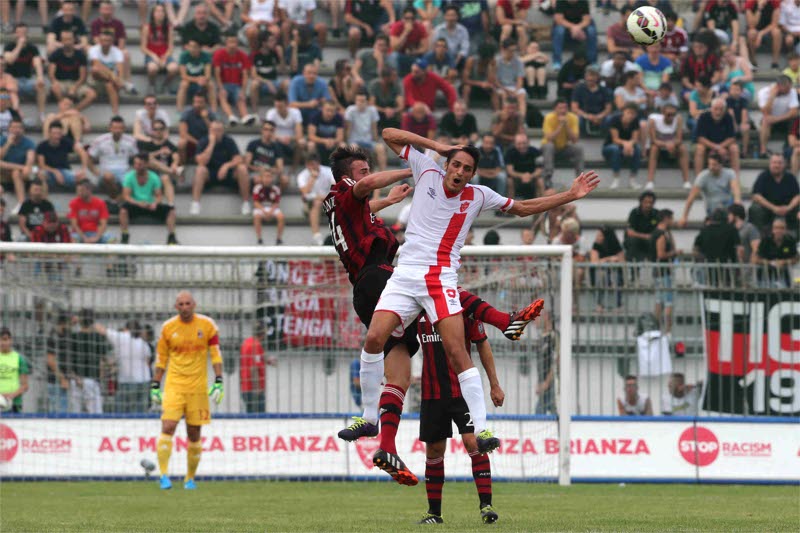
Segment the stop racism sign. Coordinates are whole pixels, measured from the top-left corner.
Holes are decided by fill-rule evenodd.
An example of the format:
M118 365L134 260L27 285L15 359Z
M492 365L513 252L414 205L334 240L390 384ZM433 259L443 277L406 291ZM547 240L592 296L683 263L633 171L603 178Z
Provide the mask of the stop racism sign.
M18 439L14 431L8 426L4 424L0 424L0 462L10 462L16 454L18 449L19 443Z
M692 426L683 431L679 438L678 447L683 458L688 462L693 465L702 467L710 465L717 457L719 453L720 447L717 437L711 430L701 426Z

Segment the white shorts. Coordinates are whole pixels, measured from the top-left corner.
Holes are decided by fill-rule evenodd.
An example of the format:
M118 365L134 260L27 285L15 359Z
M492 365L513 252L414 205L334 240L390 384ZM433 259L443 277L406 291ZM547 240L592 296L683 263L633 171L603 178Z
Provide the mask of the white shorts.
M276 206L272 207L254 208L253 211L253 217L260 216L264 218L268 218L276 216L281 213L280 207Z
M429 321L434 324L445 318L461 313L462 309L458 292L458 274L454 269L446 267L419 267L399 266L394 271L386 285L376 306L375 311L385 311L393 313L401 319L401 325L391 334L396 337L401 337L404 331L418 316L424 310L428 316Z

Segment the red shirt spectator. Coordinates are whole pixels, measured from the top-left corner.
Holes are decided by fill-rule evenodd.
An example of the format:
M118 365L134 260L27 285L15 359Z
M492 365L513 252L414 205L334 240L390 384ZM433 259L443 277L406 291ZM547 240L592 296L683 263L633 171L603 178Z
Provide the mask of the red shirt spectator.
M265 371L264 349L259 339L255 335L244 340L240 348L240 388L241 392L265 391Z
M497 0L496 7L501 8L506 16L506 17L511 18L515 18L515 14L513 9L511 0ZM530 8L531 4L530 0L520 0L516 6L518 10L525 10Z
M32 232L32 242L43 243L71 243L71 238L70 233L66 225L59 222L57 213L52 211L45 213L43 224L35 228Z
M79 196L70 201L69 206L68 219L75 219L80 230L85 233L96 233L101 220L108 220L109 215L105 201L97 197L91 196L88 201Z
M394 51L402 53L415 52L421 43L428 35L427 31L422 23L415 20L413 23L413 27L406 40L402 48ZM404 26L405 22L402 20L397 20L390 28L390 37L400 37L404 30Z
M401 122L401 129L407 131L411 132L426 138L434 138L437 127L436 121L432 114L427 112L427 109L420 103L411 110L403 114Z
M673 28L667 31L661 43L661 51L663 55L669 56L673 55L677 57L688 52L688 43L689 41L687 32L682 28L675 26Z
M232 55L227 49L223 48L214 52L212 59L212 66L220 68L220 75L221 79L224 84L233 84L241 86L243 78L243 72L251 68L250 58L243 51L237 48Z
M430 110L434 110L437 90L442 91L447 99L449 109L452 110L457 97L455 89L451 84L436 74L425 70L427 67L427 61L423 59L419 59L412 65L411 72L403 78L403 83L406 107L411 107L417 102L422 102L426 104Z
M277 185L273 184L268 186L260 184L255 184L252 190L252 200L261 204L266 207L278 207L281 199L281 190Z
M118 19L111 17L106 19L102 15L92 22L90 28L91 36L93 41L102 33L108 31L113 32L114 36L114 44L118 46L120 40L126 39L126 31L123 23Z
M716 72L720 70L720 62L718 57L714 54L710 52L704 56L700 56L690 52L686 59L681 66L681 78L687 78L689 82L693 84L699 79L705 77L712 79Z

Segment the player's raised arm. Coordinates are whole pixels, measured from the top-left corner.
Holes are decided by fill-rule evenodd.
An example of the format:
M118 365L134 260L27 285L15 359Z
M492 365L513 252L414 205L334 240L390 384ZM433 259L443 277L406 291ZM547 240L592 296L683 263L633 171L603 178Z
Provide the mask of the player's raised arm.
M490 384L490 396L493 403L496 407L502 406L504 402L504 392L501 387L498 379L492 350L488 340L486 340L477 344L477 348L480 358L482 366L483 366Z
M376 214L387 207L398 203L411 194L413 188L406 184L394 186L386 197L369 201L370 212Z
M367 197L372 191L381 189L404 179L411 178L412 174L411 169L402 169L398 170L384 171L371 174L357 181L353 189L353 195L357 198L361 199Z
M589 171L580 174L574 181L570 189L564 192L549 196L519 201L515 201L511 208L507 212L517 216L524 217L543 212L585 197L599 185L599 177L595 171Z
M458 148L458 145L447 145L425 137L406 131L395 128L387 128L382 131L382 136L389 148L402 157L401 152L404 147L408 145L412 145L424 149L431 149L443 156L447 156L451 150Z

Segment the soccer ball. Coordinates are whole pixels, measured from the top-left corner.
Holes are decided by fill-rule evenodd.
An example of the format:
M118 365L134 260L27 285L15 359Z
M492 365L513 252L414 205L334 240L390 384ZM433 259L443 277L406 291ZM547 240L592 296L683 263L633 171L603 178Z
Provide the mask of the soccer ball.
M626 24L628 33L636 43L647 46L654 44L662 40L666 32L666 18L660 10L651 6L645 6L635 9L629 16Z

